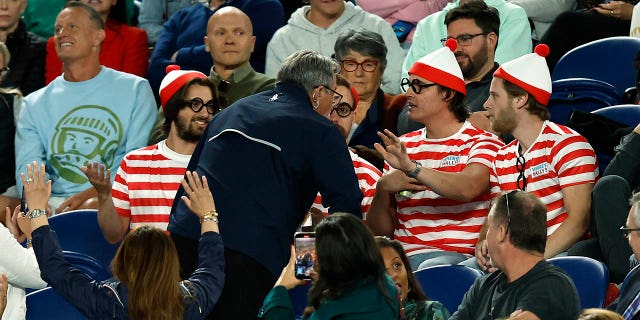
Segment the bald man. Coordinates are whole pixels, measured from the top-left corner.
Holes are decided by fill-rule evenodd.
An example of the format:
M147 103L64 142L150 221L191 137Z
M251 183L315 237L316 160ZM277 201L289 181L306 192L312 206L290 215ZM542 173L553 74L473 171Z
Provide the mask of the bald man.
M241 98L275 88L275 80L261 73L256 72L249 63L250 58L255 46L256 38L253 34L253 26L248 16L238 8L228 6L218 10L209 18L207 26L207 34L204 38L205 49L212 57L214 64L210 72L209 78L218 88L220 102L218 104L221 108L225 108ZM164 122L164 114L160 109L154 129L149 140L149 144L154 144L166 138L166 133L161 129Z
M207 34L204 38L205 50L211 54L214 64L210 73L210 78L218 88L221 94L227 100L222 102L223 108L241 98L274 88L275 80L255 71L249 63L250 58L255 46L256 38L253 34L253 26L248 16L240 10L234 7L224 7L212 15L208 22L207 29Z

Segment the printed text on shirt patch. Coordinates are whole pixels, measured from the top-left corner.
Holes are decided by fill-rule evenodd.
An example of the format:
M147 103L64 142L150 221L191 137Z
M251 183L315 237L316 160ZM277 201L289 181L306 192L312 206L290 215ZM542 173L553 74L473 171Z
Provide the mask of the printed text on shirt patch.
M446 167L455 166L459 164L460 160L460 156L453 155L449 155L442 160L441 163L440 167Z
M537 178L535 177L543 176L549 173L549 164L545 162L540 164L539 164L530 168L532 178Z

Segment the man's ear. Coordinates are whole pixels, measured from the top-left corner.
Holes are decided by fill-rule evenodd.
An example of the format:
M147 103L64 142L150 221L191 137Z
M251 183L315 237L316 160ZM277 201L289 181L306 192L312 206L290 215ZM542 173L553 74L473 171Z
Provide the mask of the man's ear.
M94 40L94 47L99 47L104 40L106 35L105 30L101 29L100 29L96 31L96 36Z
M203 40L205 47L205 51L210 53L211 52L210 49L208 42L208 36L204 36Z
M499 38L497 34L494 32L489 32L487 35L488 45L488 49L494 54L497 47L498 39Z
M498 228L497 233L497 238L499 243L506 241L507 236L508 232L507 227L505 224L501 224Z
M514 97L513 99L514 103L516 109L524 108L528 103L529 98L530 98L528 93L526 93L523 95Z
M252 36L251 43L252 41L251 49L251 53L255 52L254 51L256 41L256 37L254 36Z

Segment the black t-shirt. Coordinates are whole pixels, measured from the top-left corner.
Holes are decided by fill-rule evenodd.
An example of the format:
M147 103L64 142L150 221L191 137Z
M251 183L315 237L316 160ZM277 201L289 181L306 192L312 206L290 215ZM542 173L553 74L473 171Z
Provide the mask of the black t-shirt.
M512 283L508 283L505 274L501 271L496 271L477 280L465 295L458 311L449 319L468 319L472 320L491 319L506 319L513 312L519 309L532 312L540 319L549 320L557 319L562 320L579 318L580 310L580 303L577 291L572 281L562 270L542 260L523 276Z

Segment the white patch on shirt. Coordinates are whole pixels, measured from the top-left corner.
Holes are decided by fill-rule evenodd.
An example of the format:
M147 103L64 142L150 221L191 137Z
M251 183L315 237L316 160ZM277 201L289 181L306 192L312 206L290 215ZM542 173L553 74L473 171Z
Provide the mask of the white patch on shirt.
M546 175L549 173L549 169L550 165L546 162L545 162L538 165L531 167L530 170L532 178L536 178L537 177Z
M460 163L460 156L450 155L442 159L440 166L441 168L444 167L456 166L457 165Z
M278 93L274 94L269 100L271 102L276 101L278 98Z

